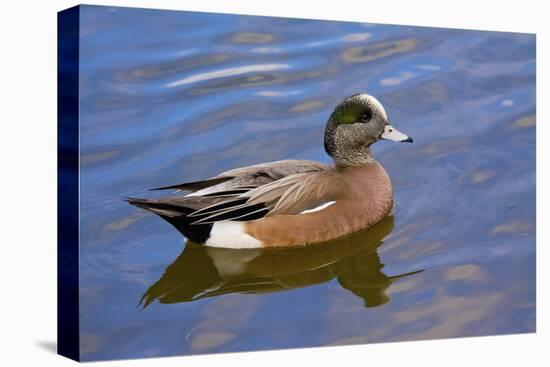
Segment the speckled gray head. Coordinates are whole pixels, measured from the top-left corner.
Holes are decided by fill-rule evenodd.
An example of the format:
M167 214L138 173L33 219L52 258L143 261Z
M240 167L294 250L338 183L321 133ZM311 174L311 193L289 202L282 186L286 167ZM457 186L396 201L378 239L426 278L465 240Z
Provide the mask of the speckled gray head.
M387 113L381 103L373 96L363 93L348 97L335 108L326 125L325 134L325 150L332 157L336 164L342 166L359 165L373 161L370 150L370 145L381 139L399 142L413 142L411 138L392 127L388 119Z

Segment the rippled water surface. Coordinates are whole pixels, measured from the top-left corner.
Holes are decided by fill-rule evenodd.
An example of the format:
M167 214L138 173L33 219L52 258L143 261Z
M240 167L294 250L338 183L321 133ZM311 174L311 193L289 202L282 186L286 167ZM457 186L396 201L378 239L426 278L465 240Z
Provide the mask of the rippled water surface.
M80 80L81 144L81 247L80 294L82 359L88 360L378 342L530 332L535 331L535 39L534 35L429 28L85 6L81 9ZM159 218L122 202L122 196L154 197L148 188L204 178L238 166L279 159L302 158L329 162L322 145L323 127L334 106L346 96L365 91L380 98L396 128L414 137L415 144L375 143L374 153L393 179L396 213L373 228L331 243L290 250L223 250L187 244L180 234Z

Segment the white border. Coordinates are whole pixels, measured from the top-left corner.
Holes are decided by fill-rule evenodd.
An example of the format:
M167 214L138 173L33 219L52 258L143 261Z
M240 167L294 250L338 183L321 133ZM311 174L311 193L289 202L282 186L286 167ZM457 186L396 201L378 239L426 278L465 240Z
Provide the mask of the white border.
M59 0L38 2L22 1L5 2L1 13L2 83L3 101L1 111L2 131L0 144L2 204L0 212L3 255L1 259L2 298L0 315L1 363L7 366L66 366L74 363L56 355L43 346L55 341L56 329L56 263L56 11L73 6L76 2ZM401 364L407 366L533 366L548 363L548 297L548 286L544 280L549 279L548 238L548 214L542 211L548 207L548 194L542 188L549 187L548 175L542 164L548 153L548 144L544 144L543 137L547 137L548 71L550 63L548 52L548 12L543 1L524 0L520 2L465 0L450 2L418 0L410 1L353 1L241 0L112 1L106 4L114 5L327 19L537 33L537 107L537 143L538 148L537 173L537 210L538 334L476 338L265 352L261 352L97 363L96 366L210 366L222 363L226 366L270 366L310 364L331 366L339 364L392 366ZM90 5L106 3L90 0Z

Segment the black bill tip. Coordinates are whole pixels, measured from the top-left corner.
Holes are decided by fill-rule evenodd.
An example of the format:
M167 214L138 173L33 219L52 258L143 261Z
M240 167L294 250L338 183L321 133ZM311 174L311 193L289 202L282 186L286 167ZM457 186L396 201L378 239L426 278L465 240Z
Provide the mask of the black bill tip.
M401 142L407 142L412 143L413 141L414 140L410 137L407 137L407 138L400 141Z

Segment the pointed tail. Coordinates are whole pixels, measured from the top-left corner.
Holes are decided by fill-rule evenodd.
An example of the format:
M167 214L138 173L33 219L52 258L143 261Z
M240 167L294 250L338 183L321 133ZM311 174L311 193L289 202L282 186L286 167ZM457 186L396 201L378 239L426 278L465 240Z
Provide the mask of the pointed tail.
M124 197L123 200L134 206L156 214L171 224L181 233L187 238L192 241L201 244L205 243L209 237L212 228L212 224L191 224L196 221L196 217L187 217L196 210L191 208L175 204L173 201L163 201L162 199L152 200L128 197Z

